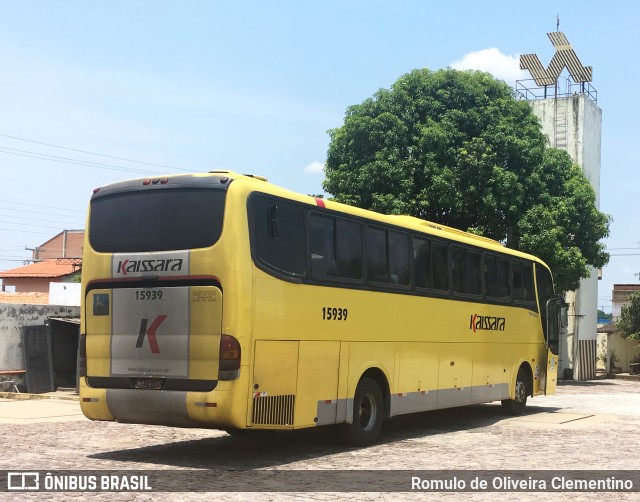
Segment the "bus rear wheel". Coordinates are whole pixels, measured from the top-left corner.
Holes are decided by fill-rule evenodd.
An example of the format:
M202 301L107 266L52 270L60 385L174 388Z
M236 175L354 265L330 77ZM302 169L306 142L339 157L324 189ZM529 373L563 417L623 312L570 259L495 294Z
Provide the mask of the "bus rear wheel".
M372 443L378 436L382 427L384 416L384 410L382 393L378 384L374 379L368 377L361 380L357 386L353 404L353 415L351 424L342 424L340 430L342 438L349 444L353 446L364 446Z
M511 415L521 415L525 410L529 392L527 383L528 381L527 375L524 369L520 368L517 375L515 389L515 399L502 400L501 403L504 411Z

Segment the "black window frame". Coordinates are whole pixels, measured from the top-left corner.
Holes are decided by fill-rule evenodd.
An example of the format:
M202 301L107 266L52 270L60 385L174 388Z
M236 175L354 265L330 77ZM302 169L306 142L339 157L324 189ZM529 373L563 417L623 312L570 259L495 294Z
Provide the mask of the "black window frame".
M365 275L367 282L373 285L377 288L399 290L411 290L413 285L412 245L409 233L400 229L392 227L374 224L366 224L365 229L364 241L365 245L364 255L365 269ZM370 258L369 247L370 249L369 239L370 231L381 233L384 241L385 263L385 280L378 280L379 275L374 278L371 277ZM392 252L390 242L390 234L392 233L405 241L405 255L407 271L406 283L392 282Z
M260 192L254 192L248 197L260 196L298 206L305 215L304 231L306 244L305 254L306 264L306 276L293 276L276 268L263 264L255 255L255 239L253 228L251 237L252 257L257 266L268 273L289 282L312 284L323 286L441 298L478 303L517 307L538 312L535 285L535 279L532 285L532 298L518 299L514 296L513 273L513 264L517 262L531 271L530 277L534 278L537 262L495 250L491 250L456 240L380 222L359 216L346 215L341 212ZM319 274L313 272L311 223L316 216L332 223L335 240L337 222L357 225L360 231L361 261L361 279ZM368 261L369 245L367 236L369 228L382 233L384 237L386 257L389 258L389 232L402 236L406 243L407 264L409 276L408 284L395 284L391 282L389 259L386 263L386 283L370 276ZM508 280L509 296L504 298L491 296L487 282L485 256L508 263ZM427 241L430 268L427 272L427 287L422 287L417 280L417 262L414 253L415 240ZM464 250L464 271L465 291L454 291L452 265L454 248ZM480 293L469 292L467 285L469 278L467 255L473 255L479 260ZM447 289L436 289L436 271L440 278L446 280ZM446 263L441 261L446 255ZM249 217L251 227L253 218ZM445 284L438 284L441 288Z
M307 214L306 235L308 243L308 266L309 276L313 281L328 282L335 282L347 284L360 285L364 284L365 279L364 250L364 226L361 222L354 219L346 218L310 209ZM332 238L333 242L331 247L333 250L333 256L337 258L340 253L341 248L338 244L338 229L341 224L351 225L357 225L360 230L360 277L357 278L340 275L340 266L336 259L334 275L326 274L318 274L313 272L313 251L312 234L310 230L314 218L322 219L332 223Z
M250 241L252 258L259 267L268 272L275 272L277 276L291 278L296 282L300 282L309 276L308 244L306 236L307 232L307 210L294 201L272 196L258 192L253 192L248 199L248 217L250 228ZM280 224L278 214L284 207L299 210L302 216L301 239L297 245L302 245L303 249L302 254L303 258L299 258L304 267L300 272L286 269L277 265L261 253L262 242L256 226L256 218L265 217L264 224L269 238L275 241L282 239L283 228ZM256 213L256 205L262 201L267 201L266 212L261 215ZM274 204L271 208L267 208L269 204ZM292 235L297 234L292 231ZM275 213L272 209L276 208Z
M536 304L536 295L534 274L533 267L533 262L519 258L511 258L511 291L513 304L517 306L526 306L528 307ZM522 287L517 289L515 283L516 271L515 273L516 266L522 266ZM525 269L529 270L530 279L529 284L530 288L529 290L525 289ZM516 292L520 289L524 291L530 291L529 295L523 295L522 297Z
M483 262L481 250L461 243L455 243L451 245L450 257L451 279L451 290L454 296L472 297L477 299L484 298L484 293ZM476 266L473 274L470 266L472 257L476 257ZM461 280L463 284L457 284L458 269L462 270ZM462 258L461 263L456 263L456 254ZM479 280L479 290L475 288L472 289L472 285L477 285ZM477 280L472 282L474 273Z
M91 199L88 237L91 248L100 253L139 253L162 252L209 248L216 244L222 236L225 216L227 190L216 185L207 185L203 183L176 183L170 186L143 188L137 187L98 191ZM169 207L168 201L160 198L178 197L181 193L189 196L181 200L180 208ZM137 231L127 228L127 224L142 217L147 224L141 224L136 227ZM120 238L108 233L105 229L116 229L128 238ZM157 240L151 240L151 234L147 233L147 241L144 241L144 231L150 231L155 228L157 235ZM174 217L180 210L188 212L181 220ZM212 211L207 212L202 206L206 201ZM123 202L129 198L133 204L129 207ZM134 210L143 206L149 213ZM197 199L196 194L201 195L205 199ZM198 221L197 216L204 218ZM191 210L187 209L191 203Z
M512 301L511 267L511 258L507 255L491 252L485 252L483 257L484 283L485 295L489 300L501 303L502 304L510 304ZM506 262L507 269L506 272L506 277L507 295L495 296L491 294L494 291L489 289L489 280L487 279L489 272L487 269L488 264L487 259L494 259L496 263L496 277L498 274L498 267L497 263L499 260Z

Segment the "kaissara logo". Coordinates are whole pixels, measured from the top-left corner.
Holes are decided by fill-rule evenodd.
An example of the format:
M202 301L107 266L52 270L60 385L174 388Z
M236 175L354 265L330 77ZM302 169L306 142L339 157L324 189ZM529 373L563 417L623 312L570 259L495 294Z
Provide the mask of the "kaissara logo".
M119 261L117 268L117 273L125 276L130 273L153 272L178 272L182 270L183 264L183 259L167 258L169 259L156 259L134 260L126 259Z
M141 322L139 334L136 344L136 348L142 348L145 336L147 337L149 344L152 353L159 355L160 351L156 336L156 331L165 320L168 315L158 315L147 329L149 319L143 318Z
M502 317L486 316L475 314L470 314L470 324L469 328L474 332L480 330L501 331L505 331L506 318Z

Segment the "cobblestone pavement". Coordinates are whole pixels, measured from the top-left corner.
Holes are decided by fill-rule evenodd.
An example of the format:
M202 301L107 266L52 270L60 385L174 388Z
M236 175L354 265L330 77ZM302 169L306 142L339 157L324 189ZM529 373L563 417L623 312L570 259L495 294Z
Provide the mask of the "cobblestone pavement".
M530 399L527 414L521 417L506 418L497 403L399 417L386 426L380 442L371 447L358 449L344 447L330 430L278 434L266 440L250 439L238 440L221 431L197 429L185 429L86 421L64 421L0 425L1 449L0 470L115 470L200 469L203 476L220 476L221 487L231 492L223 494L187 493L151 493L38 493L30 496L39 500L91 499L96 500L236 500L441 500L544 500L552 497L556 500L640 500L640 494L608 493L350 493L233 493L233 486L224 483L224 472L250 470L352 470L356 469L391 470L475 469L500 470L538 470L551 469L640 470L640 458L636 451L640 441L640 381L598 380L594 382L561 384L556 395ZM16 500L15 494L0 493L0 500ZM385 486L381 475L380 488Z

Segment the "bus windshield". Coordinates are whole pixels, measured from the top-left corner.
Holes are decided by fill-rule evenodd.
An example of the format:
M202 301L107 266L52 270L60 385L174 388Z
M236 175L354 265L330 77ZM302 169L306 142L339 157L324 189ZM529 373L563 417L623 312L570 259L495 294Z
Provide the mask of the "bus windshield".
M161 251L191 249L209 247L219 239L222 228L226 190L211 188L180 188L129 191L94 197L91 203L90 226L90 242L93 249L99 252L108 252L112 253Z

